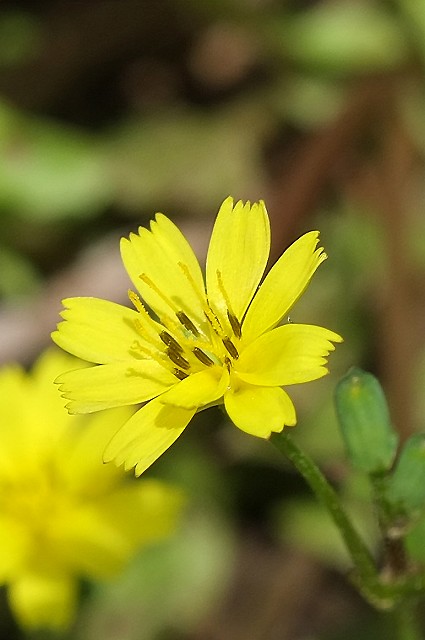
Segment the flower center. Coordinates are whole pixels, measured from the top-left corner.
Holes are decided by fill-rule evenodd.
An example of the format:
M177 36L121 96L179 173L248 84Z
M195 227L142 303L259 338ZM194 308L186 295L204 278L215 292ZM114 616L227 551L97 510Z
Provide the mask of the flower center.
M140 322L136 322L136 328L144 343L137 341L132 345L132 350L138 352L143 357L150 357L169 370L181 381L202 368L217 365L230 369L233 361L239 357L238 344L241 337L241 325L233 312L222 282L221 274L217 272L219 287L227 308L226 317L221 319L211 306L205 293L199 289L187 265L179 261L178 265L193 289L200 303L205 319L204 323L195 322L181 309L144 273L140 275L141 280L151 288L166 304L170 310L170 315L162 313L158 323L153 319L138 296L129 290L129 298L141 316Z

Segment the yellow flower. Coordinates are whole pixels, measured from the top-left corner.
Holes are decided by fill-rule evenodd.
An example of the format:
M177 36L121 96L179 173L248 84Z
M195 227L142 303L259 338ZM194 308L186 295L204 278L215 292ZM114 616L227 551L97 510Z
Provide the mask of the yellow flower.
M78 576L95 579L112 576L139 547L169 534L175 525L182 503L181 493L155 480L131 481L114 467L101 464L102 450L113 432L117 421L123 421L132 413L125 407L89 417L71 417L64 410L53 381L61 370L82 364L61 352L51 350L40 358L30 376L17 366L6 367L0 373L0 584L8 585L8 597L13 612L22 626L30 628L66 628L74 616L78 598Z
M128 293L135 310L96 298L71 298L64 301L63 319L51 337L59 346L99 366L62 374L57 381L64 396L69 400L68 411L78 413L136 403L146 403L112 438L104 454L104 460L124 464L126 470L135 466L136 475L140 474L178 438L196 412L208 406L222 403L234 424L245 432L264 438L296 423L295 408L283 386L314 380L326 374L326 357L342 339L335 333L317 326L289 323L278 326L305 289L317 268L327 257L321 248L317 248L319 232L308 232L290 246L269 272L258 290L269 256L270 242L269 220L264 203L243 203L227 198L221 206L213 228L206 263L206 286L198 261L184 236L166 216L157 214L149 230L145 228L121 241L121 255L129 276L144 302L133 292ZM145 302L159 320L154 320L145 308Z

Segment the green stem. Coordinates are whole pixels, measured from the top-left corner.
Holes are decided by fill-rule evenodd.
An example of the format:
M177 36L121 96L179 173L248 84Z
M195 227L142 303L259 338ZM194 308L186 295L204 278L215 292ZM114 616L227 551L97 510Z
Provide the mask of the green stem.
M416 611L416 607L414 603L407 601L405 601L391 613L395 623L395 627L397 631L397 640L422 640L423 636L417 618Z
M394 580L407 577L409 573L409 564L405 547L404 538L406 531L401 525L397 526L397 536L392 531L394 518L392 514L386 498L386 489L388 477L388 472L377 474L370 474L369 478L373 492L373 501L383 544L383 550L382 573L390 577Z
M270 440L277 449L287 456L304 478L319 500L327 509L339 530L345 542L357 571L361 587L368 592L375 592L378 579L376 567L372 555L355 529L342 507L338 496L315 463L295 444L286 432L272 434Z

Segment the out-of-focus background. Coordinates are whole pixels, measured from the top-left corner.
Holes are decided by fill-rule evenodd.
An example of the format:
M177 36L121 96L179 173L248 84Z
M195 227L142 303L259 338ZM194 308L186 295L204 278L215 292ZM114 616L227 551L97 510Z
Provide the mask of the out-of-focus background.
M291 313L291 320L323 325L342 334L346 340L331 359L331 376L289 391L297 404L299 420L293 436L312 454L336 485L372 546L377 535L366 503L367 487L348 473L332 407L333 386L352 363L374 372L383 382L401 438L424 426L425 226L425 4L416 0L21 0L3 0L0 7L0 361L30 365L50 341L64 296L93 295L125 303L129 283L119 257L119 238L147 222L157 210L165 213L183 228L202 261L216 212L224 197L265 200L271 217L274 257L304 231L319 228L329 259L319 270L310 289ZM336 640L388 638L388 629L352 589L345 576L349 563L332 525L316 506L305 486L267 443L238 432L217 409L199 414L181 438L146 474L178 483L187 491L190 505L178 533L169 541L143 552L115 582L83 586L81 612L68 638L75 640ZM17 640L23 637L8 613L3 593L0 612L0 637Z

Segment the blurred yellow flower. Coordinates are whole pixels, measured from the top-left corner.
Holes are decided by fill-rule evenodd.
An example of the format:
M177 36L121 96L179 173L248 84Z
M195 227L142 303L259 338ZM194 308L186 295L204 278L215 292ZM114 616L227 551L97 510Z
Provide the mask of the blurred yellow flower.
M327 258L321 247L317 248L319 232L313 231L305 234L290 246L272 268L257 291L269 257L270 241L269 219L263 201L250 205L227 198L221 206L212 232L206 263L206 285L197 259L186 239L167 217L158 213L149 230L145 228L121 241L121 255L128 274L142 298L159 320L154 320L136 293L128 292L135 310L97 298L71 298L64 301L63 321L52 335L54 341L64 349L99 366L65 373L57 379L64 397L70 400L67 408L72 413L83 413L135 403L146 403L113 437L106 449L103 459L134 468L138 476L175 441L198 410L223 402L228 415L237 427L251 434L264 438L296 423L295 408L282 386L314 380L326 374L326 357L334 348L332 342L341 342L340 336L322 327L289 323L278 326L305 289L317 268Z
M13 612L22 627L64 629L73 620L78 600L78 576L95 579L108 577L119 571L138 548L172 533L182 506L182 495L178 490L154 480L132 481L114 467L102 465L102 450L116 428L116 423L124 421L132 413L127 409L117 409L90 417L72 417L67 414L53 382L59 371L82 364L59 351L50 350L39 359L30 375L16 365L5 367L0 373L0 581L8 587L8 597Z

